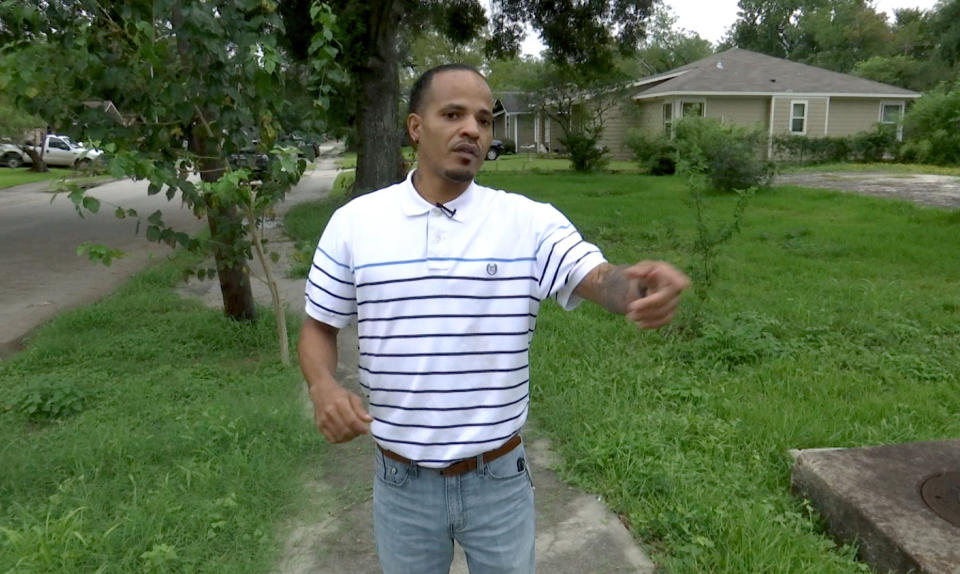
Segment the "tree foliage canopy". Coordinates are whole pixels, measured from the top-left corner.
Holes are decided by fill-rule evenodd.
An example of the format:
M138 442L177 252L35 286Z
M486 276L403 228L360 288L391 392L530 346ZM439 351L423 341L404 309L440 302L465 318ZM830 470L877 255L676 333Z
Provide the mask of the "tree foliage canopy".
M283 196L304 170L295 155L272 149L286 128L283 119L297 118L297 129L320 130L323 112L301 94L325 94L336 75L336 48L331 43L332 14L321 5L312 6L304 16L315 20L310 67L297 65L281 41L285 31L275 0L237 0L220 4L197 0L115 0L46 0L36 5L0 2L0 30L7 41L0 56L0 89L16 98L16 104L44 119L48 125L81 138L98 141L112 157L109 168L115 175L150 181L149 194L165 192L169 199L178 196L198 214L207 216L211 232L210 241L194 238L165 226L158 212L146 219L147 239L214 251L229 316L252 317L253 309L245 267L251 251L245 225L236 210L243 205L262 210ZM227 158L256 144L275 158L254 188L247 170L232 171ZM79 207L97 206L78 189L70 195ZM122 115L121 121L103 112L105 102L111 102ZM189 177L199 172L202 185Z
M864 77L917 90L927 89L954 76L960 68L960 0L942 0L930 11L915 9L899 9L890 14L878 13L869 0L740 0L738 18L730 30L725 44L847 73L855 73Z

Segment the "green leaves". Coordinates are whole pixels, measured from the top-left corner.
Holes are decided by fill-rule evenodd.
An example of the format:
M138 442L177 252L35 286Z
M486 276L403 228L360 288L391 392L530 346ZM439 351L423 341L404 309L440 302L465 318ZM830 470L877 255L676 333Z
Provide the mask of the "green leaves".
M77 249L77 256L87 255L90 261L103 263L106 266L110 266L113 260L124 256L125 252L121 250L108 247L102 244L96 244L88 242L83 242Z

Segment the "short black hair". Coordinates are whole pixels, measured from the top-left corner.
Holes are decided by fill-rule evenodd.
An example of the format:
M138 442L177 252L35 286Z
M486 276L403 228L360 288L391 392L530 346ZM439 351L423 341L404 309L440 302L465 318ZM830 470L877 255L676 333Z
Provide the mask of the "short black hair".
M421 113L424 99L432 81L433 76L439 73L450 71L469 71L475 73L486 82L486 79L481 72L474 67L467 64L459 63L451 63L437 66L426 71L416 80L411 89L408 109L408 113Z

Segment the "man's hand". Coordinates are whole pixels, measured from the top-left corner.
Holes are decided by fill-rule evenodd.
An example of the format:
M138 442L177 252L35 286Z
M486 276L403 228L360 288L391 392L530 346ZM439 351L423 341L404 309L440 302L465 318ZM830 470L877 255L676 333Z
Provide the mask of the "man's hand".
M672 319L682 291L689 287L690 282L688 277L670 264L658 261L643 261L631 266L615 266L605 263L598 266L589 273L574 290L575 294L598 303L610 312L621 314L641 328L652 329L668 324Z
M314 406L316 426L328 441L332 443L340 443L349 441L360 435L369 433L369 425L373 419L364 408L362 398L334 383L322 386L318 385L311 387L310 394Z
M627 277L645 286L645 294L627 304L625 317L642 329L653 329L671 323L682 292L690 286L690 280L686 275L668 263L661 262L644 261L622 270Z
M335 378L337 359L337 341L338 329L307 316L302 326L298 348L300 364L304 377L307 382L309 395L314 406L316 426L329 442L334 443L346 442L361 434L369 434L369 425L373 419L366 411L359 396L346 390L338 384Z

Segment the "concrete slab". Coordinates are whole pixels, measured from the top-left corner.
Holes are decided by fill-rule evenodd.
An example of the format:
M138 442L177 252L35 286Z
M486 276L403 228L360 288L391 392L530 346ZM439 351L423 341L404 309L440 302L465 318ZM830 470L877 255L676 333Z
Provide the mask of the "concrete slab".
M827 520L829 531L842 542L858 544L860 558L881 572L923 572L929 574L960 574L960 529L931 511L920 496L920 488L924 480L937 473L960 471L960 439L849 449L817 449L794 451L795 461L791 482L795 492L811 500L814 506Z

